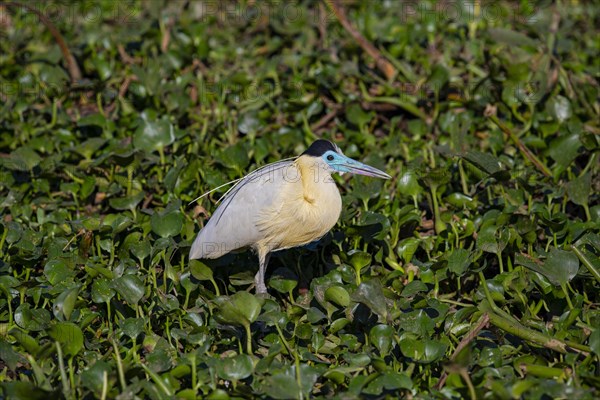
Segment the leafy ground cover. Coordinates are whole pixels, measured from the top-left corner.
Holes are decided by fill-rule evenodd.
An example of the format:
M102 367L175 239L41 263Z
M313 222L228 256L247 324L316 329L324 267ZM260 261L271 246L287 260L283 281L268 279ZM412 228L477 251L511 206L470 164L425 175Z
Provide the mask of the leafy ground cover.
M597 1L521 2L272 2L82 2L0 3L0 386L4 397L19 399L52 398L405 398L591 399L600 397L600 222L598 153L600 148L600 5ZM195 197L266 163L298 154L317 137L332 139L348 154L387 171L395 178L387 182L357 177L338 177L345 207L338 225L314 247L286 251L272 257L268 275L271 298L255 297L250 286L258 263L252 254L231 255L210 263L188 262L187 253L195 234L210 214L221 191L189 206Z

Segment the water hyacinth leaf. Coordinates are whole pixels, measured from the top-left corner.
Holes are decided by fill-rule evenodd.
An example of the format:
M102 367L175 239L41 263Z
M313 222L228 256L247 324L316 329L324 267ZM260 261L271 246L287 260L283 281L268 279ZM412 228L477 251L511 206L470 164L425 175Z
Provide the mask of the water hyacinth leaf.
M138 128L134 134L133 141L135 148L140 149L148 153L160 150L174 142L175 136L174 127L165 115L161 119L157 120L153 112L147 111L142 112L140 119L140 123Z
M110 364L105 361L97 360L92 366L85 370L81 374L81 383L93 392L100 393L105 383L105 375L107 380L112 371Z
M144 330L144 320L141 318L128 318L118 323L123 333L133 339L139 336Z
M247 150L242 142L240 142L235 145L227 147L214 157L224 166L228 168L232 168L241 173L243 169L247 167L250 161Z
M423 292L427 292L428 288L426 284L419 280L414 280L403 287L401 295L403 297L412 297L419 293Z
M0 338L0 359L8 366L11 371L15 371L19 362L25 361L24 357L22 357L19 353L15 352L11 345Z
M387 319L388 313L387 304L383 292L381 282L377 279L371 279L371 280L361 283L355 292L352 293L351 298L353 301L363 303L368 307L376 314L383 318L384 320Z
M260 313L261 307L261 302L254 296L246 292L238 292L231 296L220 296L214 299L215 304L219 307L219 312L216 316L224 323L236 325L247 326L251 323L256 321Z
M600 330L596 329L590 334L589 339L589 345L593 352L598 356L600 356Z
M569 251L560 250L555 248L552 248L545 261L543 266L543 270L542 274L546 276L554 285L564 285L572 280L577 275L579 268L579 259L575 254Z
M295 377L284 373L277 373L267 378L264 389L267 396L276 399L293 399L300 398L301 394L301 389Z
M38 341L18 328L14 328L9 331L10 335L14 337L17 341L25 350L27 352L32 355L37 355L39 351L40 347Z
M374 116L374 112L365 112L360 105L356 103L353 103L348 106L347 113L347 117L350 122L359 127L367 124L371 121Z
M145 196L145 192L141 191L129 196L121 198L111 198L109 201L110 206L114 209L121 211L126 210L132 210L136 208L139 203L143 200Z
M502 165L501 161L496 157L490 154L471 150L464 154L462 157L469 162L475 166L489 175L498 176L505 172L506 172Z
M505 28L490 28L486 30L495 42L500 42L512 46L527 46L537 48L539 43L525 34L511 29Z
M228 357L218 360L216 364L216 370L217 374L220 378L232 381L236 381L244 379L248 377L252 374L254 368L252 358L245 354L238 354L232 357Z
M15 150L11 152L9 156L5 158L0 158L0 164L11 170L22 171L30 171L34 168L39 165L42 159L34 150L29 147L20 147Z
M202 262L198 260L191 260L189 264L190 272L192 276L196 279L200 281L213 280L213 273L212 269Z
M395 391L400 389L411 390L413 386L413 383L409 376L403 373L388 371L386 371L371 382L368 385L363 391L364 394L376 396L381 395L384 390Z
M145 290L144 284L138 276L132 275L124 275L112 281L111 287L130 305L135 306L142 298L144 294Z
M526 267L546 277L553 285L558 286L566 284L576 276L579 269L579 260L576 255L571 252L552 248L547 257L543 263L539 258L531 257L519 253L515 257L515 263Z
M60 322L51 326L48 332L51 338L57 341L61 344L64 354L70 356L76 356L83 347L83 334L80 328L72 322Z
M61 259L55 259L47 262L44 268L44 274L48 280L49 284L56 285L69 279L75 277L75 271L67 265L66 261Z
M134 256L140 260L147 258L152 252L152 246L147 238L140 238L139 241L134 242L130 244L129 248L131 252Z
M63 292L55 299L53 307L53 312L56 318L60 320L64 319L69 320L74 309L81 286L74 287Z
M455 249L448 257L448 266L449 270L458 276L462 276L467 270L470 264L470 252L465 249Z
M31 309L30 305L26 303L22 303L15 311L14 320L17 325L23 329L29 331L40 331L45 329L49 326L51 318L47 309L39 308Z
M508 239L509 231L504 227L498 227L491 225L482 228L478 234L477 239L477 246L480 250L491 253L498 254L502 252L508 243Z
M360 271L371 263L371 258L372 258L371 254L364 252L360 251L356 251L351 254L350 261L350 263L354 269L358 272Z
M74 151L82 156L86 159L91 160L93 154L98 150L106 143L106 139L100 138L91 138L74 147Z
M572 115L572 110L570 101L566 97L558 95L551 99L548 103L548 107L551 115L557 120L562 123L569 119Z
M289 293L297 286L298 282L298 278L294 272L287 268L279 268L274 271L271 277L268 281L268 285L276 290L281 293Z
M333 303L341 307L347 307L350 302L350 296L347 290L341 286L332 286L327 288L325 292L325 300Z
M446 344L438 341L426 339L405 339L400 342L400 348L404 356L408 357L419 363L430 363L440 359L440 358L444 356L447 346Z
M393 334L394 336L394 329L388 325L381 324L374 326L370 331L369 336L370 342L378 349L380 357L384 357L389 354L392 348L394 341Z
M407 170L401 174L397 184L399 192L404 195L414 197L421 193L423 190L418 182L418 177L415 171Z
M419 247L421 241L417 238L412 237L401 240L396 249L397 254L401 256L405 263L410 263L414 255Z
M450 172L444 167L438 167L429 170L421 172L420 177L424 184L430 188L434 187L436 188L443 185L447 184L450 180L451 176Z
M109 280L105 278L100 278L95 280L92 284L92 301L96 303L106 303L114 297L115 293L114 289L112 288Z
M579 134L575 133L565 134L554 139L550 144L547 153L553 160L555 160L559 167L559 172L566 170L569 165L574 161L577 156L582 145Z
M584 206L588 205L591 187L591 173L587 173L572 180L567 184L567 192L571 201L576 204Z
M424 309L420 309L404 313L401 314L397 319L398 326L402 327L403 330L413 333L422 337L427 337L431 335L435 327L435 322Z
M445 197L445 201L457 208L465 208L474 209L478 203L474 199L462 193L455 192Z
M176 236L181 232L183 225L184 220L183 216L179 210L176 210L165 213L161 213L161 212L153 214L151 218L151 224L153 232L163 238Z

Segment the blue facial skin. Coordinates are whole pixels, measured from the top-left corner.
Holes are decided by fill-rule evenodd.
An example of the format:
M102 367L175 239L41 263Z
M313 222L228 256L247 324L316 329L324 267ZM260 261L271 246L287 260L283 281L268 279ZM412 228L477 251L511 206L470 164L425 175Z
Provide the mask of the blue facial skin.
M348 163L354 163L354 160L351 159L336 152L330 150L324 153L322 157L325 162L334 170L341 173L348 172L352 172L348 167Z
M333 151L329 150L322 155L323 160L334 170L340 173L350 172L348 173L358 174L386 179L392 178L384 172L360 162Z

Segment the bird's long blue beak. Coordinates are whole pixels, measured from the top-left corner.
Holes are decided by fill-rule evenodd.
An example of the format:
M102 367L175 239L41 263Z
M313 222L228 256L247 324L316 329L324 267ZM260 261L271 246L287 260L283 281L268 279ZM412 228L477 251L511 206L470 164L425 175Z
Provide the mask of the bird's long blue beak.
M368 165L352 159L344 155L339 154L336 158L331 164L332 167L339 172L346 172L368 176L386 179L391 179L391 176L384 172L378 169Z

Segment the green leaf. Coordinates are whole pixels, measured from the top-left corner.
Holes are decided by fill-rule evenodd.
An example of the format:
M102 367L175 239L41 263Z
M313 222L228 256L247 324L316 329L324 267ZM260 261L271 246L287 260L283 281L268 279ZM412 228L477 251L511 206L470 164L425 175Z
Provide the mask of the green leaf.
M231 296L220 296L214 299L215 304L217 304L219 311L215 316L224 323L236 325L247 326L251 323L256 321L260 313L262 303L254 296L246 292L238 292Z
M569 165L574 161L577 156L582 145L579 134L575 133L573 134L566 134L558 137L550 142L550 144L547 153L558 165L560 167L559 172L566 170Z
M591 174L589 172L570 181L567 185L567 192L571 201L576 204L581 205L588 205L591 188Z
M30 171L34 168L39 165L42 159L34 150L29 147L20 147L15 150L6 158L0 158L0 164L11 170L24 171Z
M511 46L525 46L537 48L539 44L537 41L529 37L523 33L513 30L505 28L490 28L486 31L488 31L491 37L495 42L499 42Z
M133 339L139 336L144 330L144 319L140 318L127 318L127 319L120 321L119 325L124 334L128 336Z
M4 363L4 364L8 366L11 371L15 372L17 367L17 363L25 361L24 357L22 357L19 353L15 352L12 346L8 343L0 339L0 358Z
M179 235L182 229L184 220L183 216L179 210L176 210L165 213L154 213L151 218L151 224L153 232L160 236L164 238L169 237L173 237Z
M392 346L394 342L393 336L394 334L394 329L388 325L381 324L375 326L370 330L369 337L370 341L377 349L381 357L386 357L390 352L392 350Z
M202 262L198 260L190 260L189 264L191 275L196 279L201 281L212 280L213 278L213 271L207 265Z
M600 329L596 329L590 334L589 339L589 345L593 352L598 356L600 356Z
M64 319L69 320L74 309L81 286L78 285L61 293L54 301L53 312L56 318L60 320Z
M383 292L381 282L375 278L368 281L361 283L355 292L351 295L351 300L362 303L368 307L376 314L385 319L387 319L388 313L388 307Z
M115 294L115 292L111 286L110 281L105 278L99 278L94 281L92 285L92 301L96 303L106 303L110 301Z
M462 157L469 162L481 170L489 175L496 175L505 172L501 162L498 158L490 154L471 150L464 154Z
M40 347L39 342L29 335L25 333L20 329L16 328L12 328L9 332L28 353L32 355L37 355L39 351Z
M370 383L368 385L363 391L364 394L378 396L385 390L392 391L396 391L400 389L411 390L413 387L413 383L409 376L403 373L388 371L380 375Z
M54 259L47 262L44 267L44 274L48 280L49 284L56 285L74 277L75 275L75 271L67 265L65 261L61 259Z
M401 256L405 263L410 263L414 255L419 247L421 240L417 238L412 237L401 240L396 248L396 252Z
M342 307L347 307L350 302L350 296L348 292L341 286L331 286L325 290L325 300L326 300L335 304Z
M414 197L421 193L423 190L418 182L418 177L415 171L407 170L400 175L397 185L399 190L400 194Z
M111 375L112 371L110 364L105 361L98 360L89 368L85 370L81 373L81 383L87 388L93 392L97 393L101 393L104 385L105 375L108 380Z
M114 209L119 210L132 210L136 208L139 203L143 200L145 196L145 192L141 191L130 196L122 198L111 198L109 201L110 206Z
M30 331L40 331L45 329L49 326L51 318L50 319L50 314L46 309L40 308L31 309L29 304L23 302L15 311L14 319L16 324L23 329Z
M175 141L175 134L173 125L170 122L167 116L163 116L160 120L156 120L151 112L145 111L141 115L139 126L134 135L133 140L134 147L149 153L159 150L171 144Z
M142 298L144 294L145 290L144 284L138 276L134 275L124 275L112 281L111 287L130 305L135 306Z
M245 354L238 354L232 357L227 357L219 360L216 364L216 371L218 376L223 379L232 381L236 381L244 379L250 376L254 370L252 358Z
M361 108L359 104L355 103L351 103L348 107L346 111L346 116L349 122L359 127L367 124L371 121L374 116L374 112L366 112Z
M572 110L570 102L566 97L560 95L556 95L549 100L547 106L549 109L551 115L557 120L562 123L569 119L572 115Z
M144 259L151 255L152 251L152 246L147 238L140 238L139 241L130 244L129 248L131 252L134 256L140 260Z
M443 357L447 348L447 344L438 341L426 339L405 339L400 341L400 348L405 357L410 358L419 363L431 363L438 360Z
M450 271L458 276L462 276L467 270L471 262L470 252L465 249L460 248L453 251L448 258L448 267Z
M51 326L48 332L51 338L60 343L65 355L76 356L83 347L83 334L80 328L72 322L60 322Z
M274 271L271 277L268 282L268 285L276 290L281 293L289 293L297 286L298 282L298 277L290 269L284 268L279 268Z
M352 252L350 259L350 263L358 274L362 269L370 264L372 258L371 254L364 252L360 251Z
M577 256L571 252L552 248L544 262L535 258L529 258L517 253L515 257L515 262L543 275L555 286L560 286L569 282L576 276L579 269L579 260Z
M265 391L268 396L275 399L295 399L300 398L301 390L294 376L282 373L277 373L267 378L265 385Z

